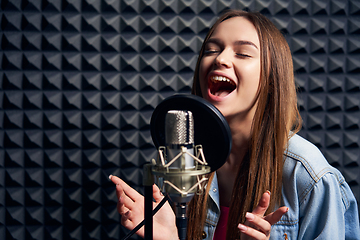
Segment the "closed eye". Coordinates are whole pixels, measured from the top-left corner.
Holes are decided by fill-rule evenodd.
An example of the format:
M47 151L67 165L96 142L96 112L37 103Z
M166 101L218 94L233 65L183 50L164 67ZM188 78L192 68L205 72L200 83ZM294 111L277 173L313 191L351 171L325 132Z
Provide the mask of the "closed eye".
M210 54L214 54L220 52L217 50L206 50L205 49L204 54L209 55Z
M245 54L240 53L236 53L236 56L243 58L251 58L252 56Z

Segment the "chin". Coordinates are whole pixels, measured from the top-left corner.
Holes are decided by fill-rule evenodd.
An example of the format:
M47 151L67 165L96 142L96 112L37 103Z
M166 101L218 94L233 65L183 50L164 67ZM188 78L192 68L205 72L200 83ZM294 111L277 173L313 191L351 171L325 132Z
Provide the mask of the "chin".
M210 100L209 102L213 104L222 114L224 117L228 117L226 116L231 115L231 109L230 111L229 106L228 104L216 101L214 102Z

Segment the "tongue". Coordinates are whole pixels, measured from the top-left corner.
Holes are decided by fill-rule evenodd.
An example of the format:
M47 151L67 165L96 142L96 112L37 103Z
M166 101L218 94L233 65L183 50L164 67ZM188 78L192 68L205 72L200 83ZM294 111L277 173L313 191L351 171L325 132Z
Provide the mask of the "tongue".
M214 96L223 97L227 96L229 94L234 90L234 86L230 84L223 82L217 82L219 83L214 83L210 84L210 88L211 92Z
M230 86L226 85L219 85L217 86L218 88L213 90L216 90L214 91L214 95L220 97L224 97L231 93L234 89L233 90Z
M220 97L225 97L226 96L231 92L227 91L219 91L215 93L214 94L214 95Z

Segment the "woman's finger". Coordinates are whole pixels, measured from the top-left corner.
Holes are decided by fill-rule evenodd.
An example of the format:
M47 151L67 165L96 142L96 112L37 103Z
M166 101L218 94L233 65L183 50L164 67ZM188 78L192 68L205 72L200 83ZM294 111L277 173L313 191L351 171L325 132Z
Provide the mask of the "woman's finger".
M255 239L261 240L264 239L264 240L267 239L267 236L263 233L252 228L242 224L240 224L239 223L238 228L240 231L242 233L246 235Z
M118 199L119 203L123 204L124 205L131 210L133 207L135 203L132 198L131 198L123 191L119 185L116 186L116 191L119 192L119 197ZM141 204L141 199L139 201Z
M131 211L133 208L134 202L130 199L124 194L123 194L118 201L117 205L117 209L120 214L123 215L128 211Z
M267 239L271 231L271 226L279 221L282 216L288 211L288 207L282 207L264 217L265 212L268 208L270 201L270 191L266 191L262 196L258 204L255 209L251 212L246 213L246 220L245 224L239 224L238 227L241 232L242 233L252 238L257 239Z
M117 210L119 214L123 216L126 212L130 211L130 209L129 209L123 205L119 203L117 205Z
M156 185L155 183L153 186L153 197L156 203L162 202L161 201L164 197L160 190Z
M264 215L266 211L269 206L270 200L270 191L266 191L262 196L257 206L252 212L252 213L257 215L260 216L264 216Z
M131 220L131 211L126 212L124 215L121 216L121 224L125 227L129 229L131 229L135 227L134 225L135 225Z
M247 222L251 225L246 224L249 226L261 232L266 236L268 236L271 230L271 224L266 220L262 217L259 217L258 215L248 212L246 214L246 218Z
M136 201L142 199L143 196L136 191L136 190L132 188L122 180L116 176L110 175L109 178L112 182L121 188L126 194L129 197L134 201ZM117 193L117 197L120 198L120 195L118 195L119 194L117 190ZM118 188L117 189L118 191Z
M271 213L264 218L267 221L272 225L278 222L285 213L288 212L289 208L284 206L285 207L281 207L276 210L276 211Z

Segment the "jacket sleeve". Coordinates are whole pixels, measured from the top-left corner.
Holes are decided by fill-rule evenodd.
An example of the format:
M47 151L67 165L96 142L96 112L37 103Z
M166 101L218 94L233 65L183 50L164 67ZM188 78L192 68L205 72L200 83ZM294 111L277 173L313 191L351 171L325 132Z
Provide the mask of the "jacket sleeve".
M311 190L300 204L300 214L299 239L325 239L360 239L359 218L358 210L356 200L349 186L340 173L332 172L327 172L316 182Z

